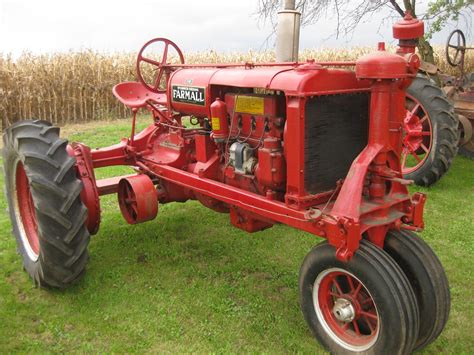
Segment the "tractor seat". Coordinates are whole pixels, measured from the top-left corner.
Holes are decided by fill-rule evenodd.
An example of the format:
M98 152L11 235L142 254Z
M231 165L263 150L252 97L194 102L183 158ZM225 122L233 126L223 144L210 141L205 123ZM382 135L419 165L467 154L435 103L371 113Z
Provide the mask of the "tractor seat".
M149 90L143 85L139 82L124 82L118 84L113 87L113 93L116 98L125 105L133 109L136 108L140 108L145 106L149 100L162 105L166 105L166 93L155 93Z

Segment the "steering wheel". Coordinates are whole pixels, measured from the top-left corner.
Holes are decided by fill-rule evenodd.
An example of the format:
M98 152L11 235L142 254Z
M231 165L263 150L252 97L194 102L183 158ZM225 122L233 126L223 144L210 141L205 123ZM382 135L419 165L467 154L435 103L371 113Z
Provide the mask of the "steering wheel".
M165 89L161 88L160 87L161 80L164 74L169 75L169 66L167 62L168 56L168 51L170 46L177 52L181 64L184 64L184 57L181 51L177 45L173 42L165 38L156 38L147 42L141 49L138 54L136 67L137 69L137 75L140 82L148 89L153 92L157 93L161 92L165 92ZM143 54L148 47L155 43L160 43L158 42L164 43L164 49L162 54L161 61L157 61L153 59L149 58L143 56ZM140 65L143 61L155 67L156 74L154 78L152 83L148 83L144 78Z
M446 46L446 58L449 64L454 67L459 65L463 62L466 49L466 41L464 33L458 29L451 32L448 38ZM451 48L456 50L453 57L450 56L449 49Z

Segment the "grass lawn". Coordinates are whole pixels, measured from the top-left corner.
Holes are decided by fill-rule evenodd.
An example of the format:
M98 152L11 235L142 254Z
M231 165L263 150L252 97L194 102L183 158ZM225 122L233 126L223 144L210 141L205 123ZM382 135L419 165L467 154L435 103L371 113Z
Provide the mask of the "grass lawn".
M89 249L91 257L85 279L66 291L48 291L36 288L23 270L6 213L0 213L0 352L170 352L256 352L277 353L300 352L306 353L323 352L322 347L312 338L299 309L297 280L300 264L310 248L322 239L279 224L263 232L248 234L231 226L228 215L216 213L193 201L182 204L174 203L160 206L159 216L153 221L135 226L128 225L121 217L115 195L102 198L102 222L99 233L92 237ZM425 349L425 353L469 353L474 347L473 257L474 253L474 162L458 156L448 174L432 188L412 188L429 194L425 212L427 228L422 235L437 253L446 269L451 288L452 304L450 321L438 340ZM112 144L129 133L129 121L114 121L65 127L62 135L96 147ZM119 167L98 170L98 178L129 171ZM0 209L6 211L5 196L0 196ZM147 124L141 118L139 126L143 127ZM3 186L3 173L0 177Z

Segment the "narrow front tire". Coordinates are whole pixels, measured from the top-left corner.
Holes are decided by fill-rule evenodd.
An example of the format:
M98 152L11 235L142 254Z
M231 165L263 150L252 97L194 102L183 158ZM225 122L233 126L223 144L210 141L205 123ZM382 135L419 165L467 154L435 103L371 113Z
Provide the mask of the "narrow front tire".
M405 275L386 252L363 239L359 249L348 263L336 259L334 248L325 242L318 245L307 255L301 267L299 281L301 308L306 321L313 334L329 352L341 354L363 353L370 354L407 354L411 352L418 337L419 321L417 302L413 291Z
M394 259L401 268L407 277L415 293L418 302L420 313L420 327L418 339L415 345L415 350L419 350L434 341L439 335L445 326L449 317L450 305L450 293L448 281L445 272L441 263L429 245L413 232L403 230L399 231L389 231L385 240L384 250Z

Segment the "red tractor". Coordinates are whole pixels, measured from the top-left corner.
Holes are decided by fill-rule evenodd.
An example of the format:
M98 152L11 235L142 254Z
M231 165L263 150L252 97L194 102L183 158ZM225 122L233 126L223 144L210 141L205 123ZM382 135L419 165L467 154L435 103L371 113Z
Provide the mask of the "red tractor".
M131 137L107 148L92 149L80 143L70 143L59 137L59 129L44 121L21 121L6 129L4 135L4 158L7 194L14 235L26 270L39 286L64 288L79 280L85 272L90 235L97 232L100 222L100 196L117 192L120 211L130 225L151 220L157 216L159 204L193 199L218 212L229 213L232 225L248 232L261 231L277 223L282 223L327 239L309 252L302 264L299 280L301 308L312 334L331 352L396 353L405 354L425 346L437 338L447 321L450 305L448 282L441 263L427 244L414 233L424 230L423 209L426 197L423 193L408 194L407 185L413 181L403 178L401 164L406 89L416 76L420 61L414 52L417 39L423 35L423 22L407 18L394 26L394 37L400 40L397 55L387 52L383 43L379 43L378 50L353 62L305 62L187 65L179 48L171 41L161 38L150 41L139 52L137 66L139 81L118 84L112 91L119 100L133 110ZM126 165L135 168L136 174L96 181L93 169L115 165ZM152 125L135 135L135 116L141 107L151 112ZM159 42L164 48L161 60L149 58L146 51ZM145 80L143 63L156 67L153 82ZM170 51L176 51L180 64L169 64Z

